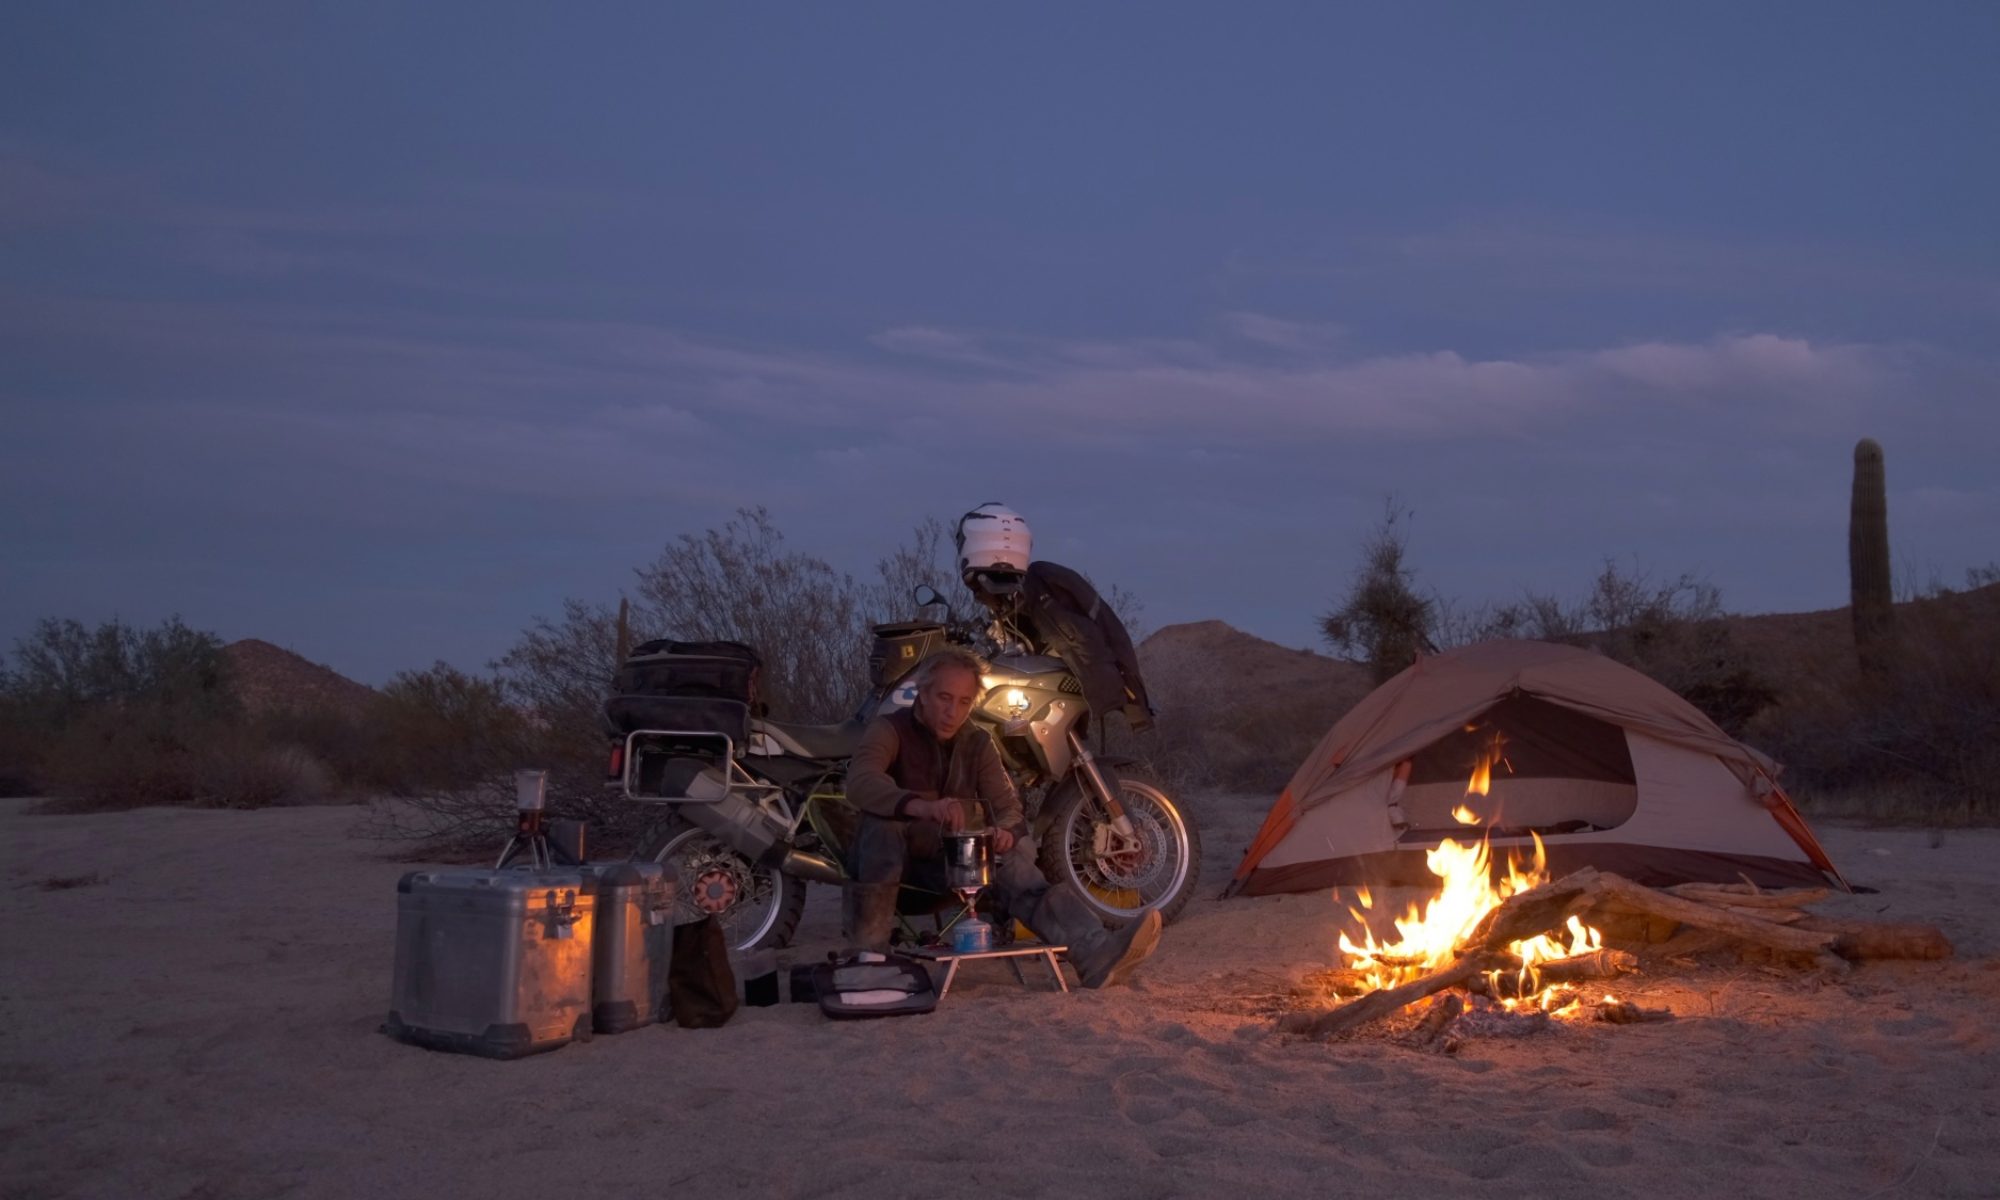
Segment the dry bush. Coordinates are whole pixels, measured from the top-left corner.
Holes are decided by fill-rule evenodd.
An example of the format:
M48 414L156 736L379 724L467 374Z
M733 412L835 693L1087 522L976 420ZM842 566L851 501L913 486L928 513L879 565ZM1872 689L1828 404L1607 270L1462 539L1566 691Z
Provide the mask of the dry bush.
M207 807L247 809L283 804L308 804L321 802L335 794L335 783L327 767L302 746L268 743L249 729L237 727L219 730L193 752L191 766L194 790L193 803Z
M1369 666L1377 683L1384 682L1410 665L1422 653L1432 649L1432 631L1436 616L1436 601L1416 591L1413 571L1406 565L1410 512L1389 499L1380 523L1363 544L1362 559L1344 602L1319 618L1323 637L1334 651L1355 654Z
M39 767L39 780L51 811L84 812L152 805L185 805L197 802L200 794L196 757L191 747L209 730L174 721L168 712L105 709L81 712L51 738Z
M1777 701L1776 686L1751 664L1735 643L1717 588L1691 573L1660 581L1641 568L1623 569L1608 558L1582 599L1569 602L1551 594L1530 592L1514 603L1465 608L1438 600L1438 641L1448 647L1497 638L1524 638L1592 649L1642 673L1678 693L1733 736L1742 736L1756 715Z
M1900 606L1887 664L1876 678L1850 670L1827 671L1796 684L1778 706L1755 721L1751 736L1788 766L1787 783L1813 811L1932 823L1973 823L2000 819L2000 588L1952 601L1949 592Z
M240 717L221 643L214 635L188 628L177 616L146 630L111 620L92 629L72 620L45 619L18 642L3 684L8 732L0 739L22 748L13 770L31 776L32 789L48 793L55 808L88 809L203 802L199 748Z

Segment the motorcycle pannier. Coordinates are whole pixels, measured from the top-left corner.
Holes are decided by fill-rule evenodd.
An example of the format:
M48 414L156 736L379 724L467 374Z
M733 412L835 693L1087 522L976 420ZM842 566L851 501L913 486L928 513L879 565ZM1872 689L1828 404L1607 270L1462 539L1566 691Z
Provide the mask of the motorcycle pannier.
M507 1059L552 1049L591 1035L592 954L595 900L578 870L426 869L406 874L398 884L398 919L391 1006L383 1031L397 1039L432 1048Z
M869 658L870 680L877 687L891 687L926 657L945 644L945 626L927 621L878 625L873 627L874 639Z
M585 885L595 898L592 946L592 1025L597 1034L616 1034L658 1021L666 993L677 882L668 878L664 865L652 862L587 863L582 869Z

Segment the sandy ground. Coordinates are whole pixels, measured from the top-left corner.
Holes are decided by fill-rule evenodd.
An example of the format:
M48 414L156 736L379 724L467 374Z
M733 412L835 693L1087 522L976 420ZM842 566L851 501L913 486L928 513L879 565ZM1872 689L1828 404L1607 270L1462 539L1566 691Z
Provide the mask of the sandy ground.
M545 1197L550 1195L1089 1196L1096 1200L1174 1196L2000 1196L2000 834L1822 829L1834 858L1879 894L1844 897L1831 909L1939 922L1959 945L1954 962L1867 965L1836 986L1739 966L1648 979L1645 1002L1672 1004L1681 1019L1659 1026L1569 1025L1546 1037L1473 1042L1452 1058L1371 1040L1321 1046L1274 1035L1252 1002L1331 962L1331 896L1213 901L1268 801L1240 796L1201 804L1211 876L1134 988L1066 997L1023 989L997 964L967 971L939 1011L927 1018L832 1024L805 1004L746 1010L720 1031L649 1028L509 1064L427 1052L379 1035L390 983L395 880L410 867L351 835L356 809L323 808L237 813L155 810L86 817L28 817L19 801L0 804L0 855L8 912L0 927L0 1197ZM802 958L832 942L836 908L823 891L807 913ZM94 875L101 882L51 890L43 881Z

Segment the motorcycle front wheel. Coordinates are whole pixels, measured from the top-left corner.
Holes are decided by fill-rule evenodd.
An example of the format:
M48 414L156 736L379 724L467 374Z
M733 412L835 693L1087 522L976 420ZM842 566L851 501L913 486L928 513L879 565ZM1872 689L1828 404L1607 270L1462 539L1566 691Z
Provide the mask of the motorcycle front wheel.
M1148 771L1130 764L1117 766L1120 801L1131 824L1131 833L1123 833L1112 824L1104 807L1089 788L1069 788L1058 804L1040 848L1040 866L1050 880L1073 882L1099 916L1118 923L1157 908L1165 922L1174 920L1185 906L1199 877L1201 854L1198 828Z
M736 951L779 948L788 945L804 911L806 886L804 881L767 867L759 867L705 831L677 819L669 821L648 836L636 857L664 864L669 879L676 882L675 924L686 923L714 915L721 923L727 943Z

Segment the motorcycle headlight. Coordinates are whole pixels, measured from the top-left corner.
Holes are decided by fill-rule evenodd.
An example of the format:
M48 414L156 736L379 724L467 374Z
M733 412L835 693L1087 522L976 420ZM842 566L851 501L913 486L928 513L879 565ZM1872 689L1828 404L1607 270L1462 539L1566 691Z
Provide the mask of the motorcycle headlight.
M989 693L985 706L991 712L997 716L1008 720L1017 720L1026 715L1032 707L1032 702L1024 689L1017 687L1006 687Z

